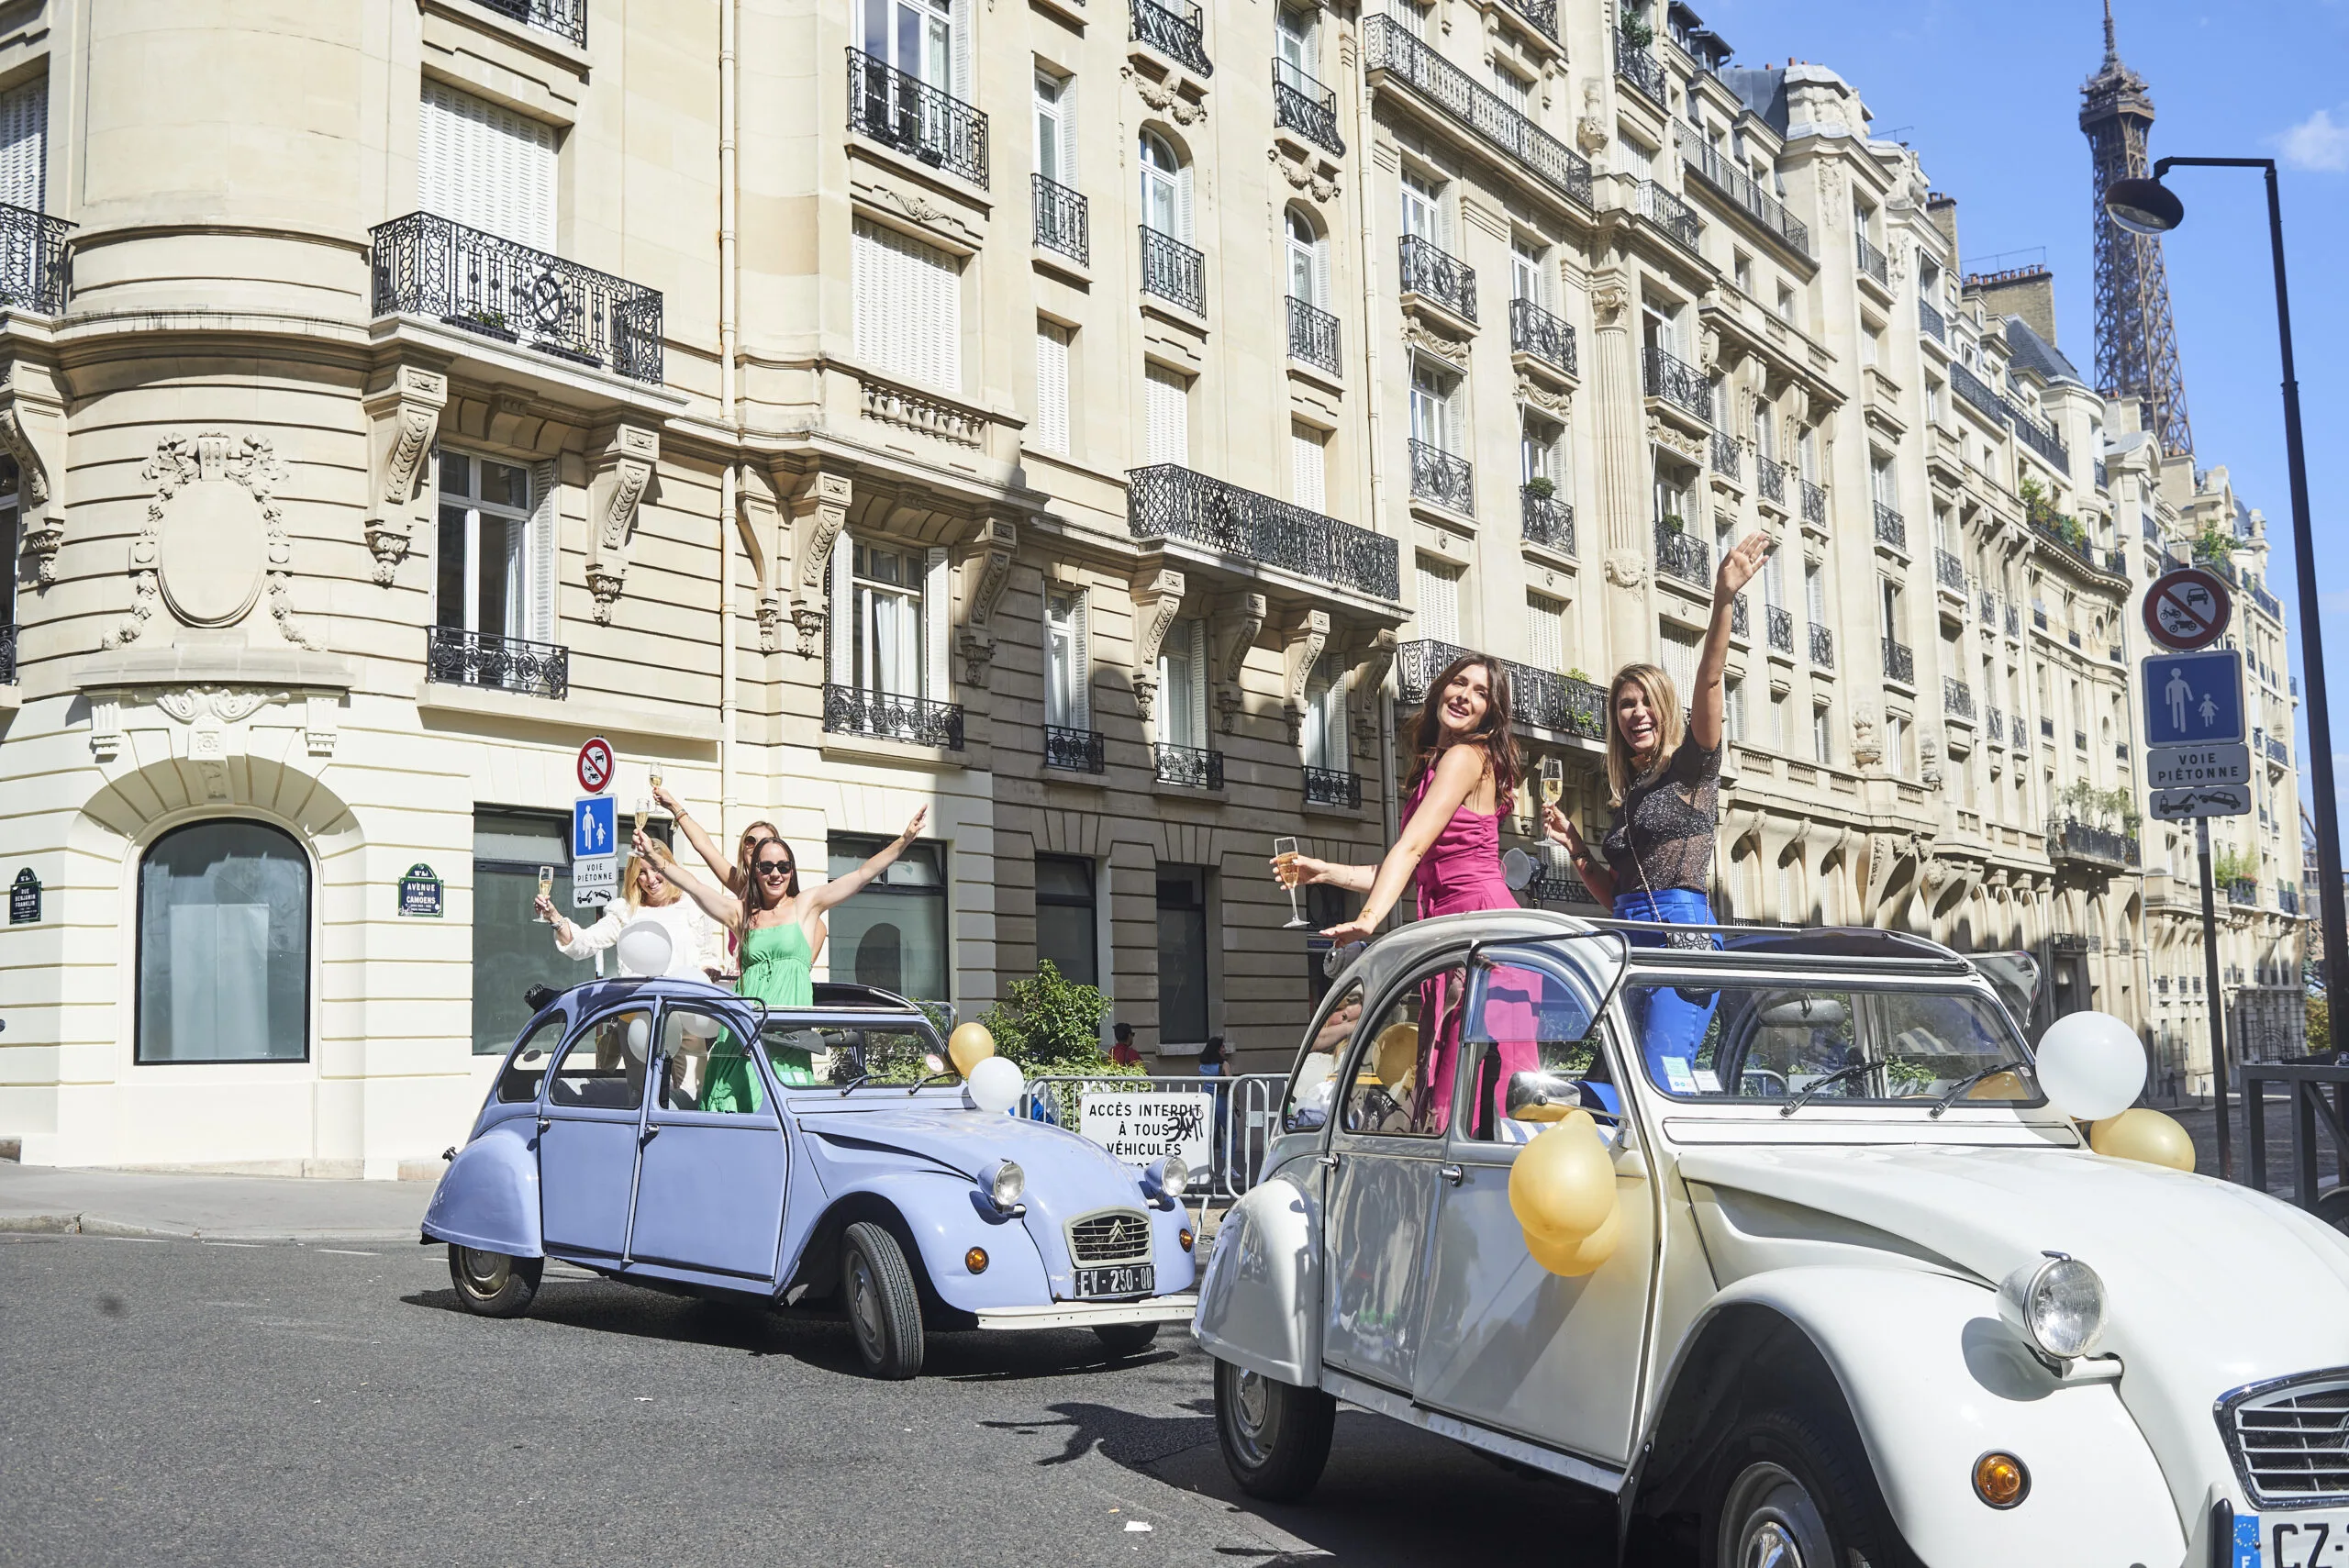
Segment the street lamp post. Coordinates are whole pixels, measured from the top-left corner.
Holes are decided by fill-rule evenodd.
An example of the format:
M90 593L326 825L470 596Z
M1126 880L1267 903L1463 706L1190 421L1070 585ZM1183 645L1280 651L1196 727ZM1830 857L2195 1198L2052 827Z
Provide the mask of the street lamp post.
M2122 180L2110 186L2104 205L2112 220L2135 234L2159 234L2176 228L2185 217L2183 203L2160 182L2173 166L2255 168L2265 171L2281 361L2283 401L2304 666L2308 687L2314 816L2318 836L2320 926L2323 947L2331 1046L2336 1051L2349 1049L2349 924L2345 924L2343 872L2311 524L2298 385L2295 371L2277 165L2269 159L2165 157L2154 163L2152 177Z

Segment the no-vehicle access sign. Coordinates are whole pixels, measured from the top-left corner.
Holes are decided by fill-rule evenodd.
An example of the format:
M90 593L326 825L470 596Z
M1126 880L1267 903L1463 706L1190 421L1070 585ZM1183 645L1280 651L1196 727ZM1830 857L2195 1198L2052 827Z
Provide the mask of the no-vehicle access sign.
M2188 651L2208 647L2222 635L2231 620L2232 596L2225 582L2215 573L2196 566L2166 572L2149 585L2143 602L2143 620L2149 634L2158 645L2175 651Z

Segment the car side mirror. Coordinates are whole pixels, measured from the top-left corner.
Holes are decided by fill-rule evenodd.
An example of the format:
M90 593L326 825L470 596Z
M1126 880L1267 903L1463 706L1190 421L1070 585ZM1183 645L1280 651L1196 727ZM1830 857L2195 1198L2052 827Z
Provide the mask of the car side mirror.
M1553 1122L1561 1120L1572 1110L1582 1108L1583 1102L1579 1082L1555 1073L1530 1070L1514 1073L1509 1079L1505 1099L1505 1112L1509 1119L1527 1122Z

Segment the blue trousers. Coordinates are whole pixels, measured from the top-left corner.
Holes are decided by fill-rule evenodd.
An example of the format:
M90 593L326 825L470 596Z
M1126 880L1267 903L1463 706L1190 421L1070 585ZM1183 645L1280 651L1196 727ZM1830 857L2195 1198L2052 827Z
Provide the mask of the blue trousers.
M1675 1095L1705 1092L1696 1076L1696 1059L1718 1004L1718 992L1664 988L1626 990L1625 1009L1639 1042L1652 1083ZM1705 895L1686 889L1669 888L1654 893L1620 894L1613 902L1617 918L1670 924L1708 925L1717 923ZM1646 947L1693 945L1717 949L1720 943L1712 934L1687 933L1682 942L1670 942L1663 933L1643 932L1631 935L1632 945Z

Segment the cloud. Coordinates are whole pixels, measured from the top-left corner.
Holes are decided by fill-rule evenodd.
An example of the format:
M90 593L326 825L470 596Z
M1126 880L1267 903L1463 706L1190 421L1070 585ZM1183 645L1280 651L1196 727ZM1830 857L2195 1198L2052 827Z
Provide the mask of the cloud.
M2349 117L2337 122L2329 109L2319 108L2304 120L2274 139L2287 165L2307 172L2349 172Z

